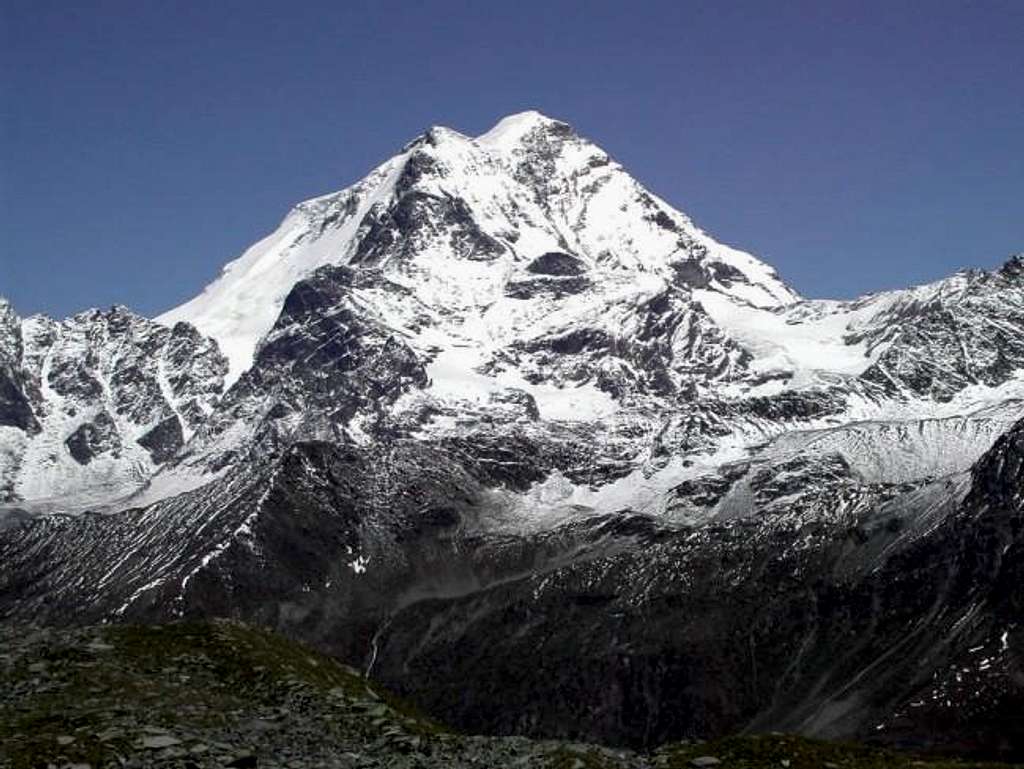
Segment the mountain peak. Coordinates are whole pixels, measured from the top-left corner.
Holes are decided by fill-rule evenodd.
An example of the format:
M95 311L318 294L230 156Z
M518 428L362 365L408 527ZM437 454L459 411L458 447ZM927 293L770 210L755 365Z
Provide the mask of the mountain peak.
M230 387L251 364L260 339L271 329L292 286L323 265L347 265L380 270L415 294L421 306L447 320L442 325L482 318L491 306L507 306L506 320L523 328L537 326L540 314L556 324L560 311L582 312L608 301L623 281L633 288L680 281L679 264L688 263L705 283L760 307L772 307L798 299L770 268L752 256L715 242L681 213L647 191L596 145L579 137L568 124L532 110L509 115L476 139L435 125L352 187L299 205L299 215L289 215L278 229L225 268L220 277L195 299L158 317L165 326L184 320L215 339L231 363L226 385ZM562 284L523 284L522 266L548 253L564 254L589 266L590 276L575 279L575 293ZM520 301L526 293L535 301Z
M571 126L564 122L547 116L536 110L528 110L511 114L502 118L489 130L474 138L466 135L450 127L438 124L430 127L404 147L403 152L425 143L435 147L447 141L473 141L492 149L499 149L518 144L523 138L539 129L554 130L561 133L573 133Z
M449 127L440 125L432 125L420 138L425 142L433 146L448 140L468 141L468 137L461 133Z
M526 135L539 128L554 128L566 131L572 131L571 127L564 122L549 117L536 110L529 110L512 114L501 119L488 131L476 138L477 142L486 146L499 147L517 143Z

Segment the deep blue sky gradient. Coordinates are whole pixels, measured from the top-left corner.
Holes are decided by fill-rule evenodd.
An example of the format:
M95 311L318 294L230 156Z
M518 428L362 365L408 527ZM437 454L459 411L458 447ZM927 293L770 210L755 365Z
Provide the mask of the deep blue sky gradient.
M2 40L0 111L0 291L21 311L60 314L121 302L151 315L195 295L227 261L274 228L293 203L349 185L433 123L476 135L504 115L532 107L567 121L619 159L635 176L723 241L754 251L808 297L841 297L938 278L965 266L993 267L1024 245L1024 2L671 2L385 2L200 2L0 0Z

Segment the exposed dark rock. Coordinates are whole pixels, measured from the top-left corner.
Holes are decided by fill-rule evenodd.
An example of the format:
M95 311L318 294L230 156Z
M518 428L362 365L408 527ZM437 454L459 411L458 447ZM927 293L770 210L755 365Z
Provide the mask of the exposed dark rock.
M437 161L429 152L418 151L411 154L406 161L401 174L396 184L396 194L400 196L404 195L413 189L417 183L423 179L437 175L440 171Z
M1024 280L1024 254L1017 254L1008 259L1000 268L999 273L1008 279L1017 280Z
M24 431L33 433L38 432L39 426L29 401L23 390L23 385L16 379L14 373L0 368L0 426L6 426L15 427Z
M693 288L705 288L710 284L710 279L708 273L708 268L698 259L672 263L672 267L675 272L677 282L685 286Z
M522 436L449 442L433 448L410 443L368 452L319 444L299 447L251 477L225 477L218 490L205 489L151 509L116 515L42 521L0 533L0 617L32 616L49 621L99 620L126 604L121 616L154 619L183 612L188 616L228 613L295 632L354 662L366 659L376 632L373 673L431 711L472 730L607 740L640 745L751 728L928 740L941 747L980 733L974 749L1011 756L1023 746L977 732L976 724L996 724L1008 734L1019 711L1018 656L1001 655L996 688L956 716L942 708L915 722L920 707L888 726L893 708L933 686L934 677L980 643L1020 643L1013 625L1021 607L1023 421L974 467L970 491L937 528L928 522L945 481L936 481L928 493L896 489L882 505L872 501L792 526L756 516L700 528L674 528L648 516L583 517L537 535L508 537L473 531L474 522L501 513L486 506L482 488L527 488L557 466L594 467L594 458L567 444L561 457ZM753 471L763 504L808 492L737 464L722 477L733 484ZM820 465L788 465L794 479L849 478L846 463L826 457ZM189 543L172 564L160 558L162 538ZM122 566L104 591L97 591L95 577L115 561ZM988 601L993 611L965 622L977 601ZM156 568L165 581L144 590Z
M362 236L352 263L371 265L376 264L385 254L408 258L428 239L443 237L454 254L461 258L486 261L502 253L505 247L481 229L472 216L465 201L455 196L439 196L413 189L400 197L389 209L374 208L369 212L361 225Z
M173 458L183 444L184 438L181 423L176 415L172 415L158 424L137 440L138 443L148 450L155 464L163 464Z
M733 266L720 262L715 262L710 265L710 269L715 280L722 285L726 287L730 287L736 283L747 283L749 282L742 272Z
M509 281L505 288L505 295L511 298L520 299L532 299L545 296L557 299L567 296L581 293L590 288L592 284L590 280L584 276L574 276L561 278L549 277Z
M115 422L106 411L101 411L93 420L84 423L78 428L66 439L65 444L70 454L78 463L83 465L87 464L100 454L106 452L114 452L120 449L122 444Z
M66 397L72 397L86 401L92 401L98 399L103 393L102 385L93 375L80 369L76 361L70 360L56 360L48 375L48 384L57 393Z
M679 228L669 215L664 211L659 211L652 217L652 221L658 226L672 232L679 232Z
M242 376L227 398L226 405L235 408L231 418L237 418L251 402L266 398L273 404L265 413L268 419L275 420L297 411L312 416L327 414L332 423L343 425L361 409L380 409L411 388L423 387L429 382L424 366L415 353L388 328L353 303L352 290L354 285L384 280L370 271L357 272L347 267L323 267L307 279L297 283L286 299L279 319L257 352L256 365ZM228 429L232 422L226 419L214 429ZM387 284L392 290L401 291L400 287Z
M565 276L580 275L586 272L586 265L579 259L571 255L557 252L548 252L531 261L526 267L527 272L546 275Z
M674 512L683 503L703 508L713 507L729 490L732 486L734 480L718 475L710 475L682 482L672 490L672 500L669 504Z
M512 406L516 409L521 411L529 420L538 420L540 416L535 398L529 393L522 390L514 389L507 389L497 393L493 393L490 397L492 403Z

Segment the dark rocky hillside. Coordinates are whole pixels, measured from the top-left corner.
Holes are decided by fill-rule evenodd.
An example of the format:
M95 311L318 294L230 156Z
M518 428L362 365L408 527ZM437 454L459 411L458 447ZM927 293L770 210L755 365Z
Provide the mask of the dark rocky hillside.
M19 769L53 766L104 769L124 766L211 769L327 767L331 769L505 767L532 769L648 769L709 766L738 769L784 766L800 769L835 766L851 769L957 769L1001 769L997 766L930 759L867 748L774 736L669 745L647 754L564 741L465 736L427 718L359 673L292 641L235 623L217 622L145 626L86 627L61 631L30 626L0 628L0 768Z
M615 525L635 546L525 576L459 598L427 600L398 612L388 625L373 674L437 714L468 729L587 738L643 746L683 737L745 729L794 731L830 737L849 736L968 752L1020 754L1024 751L1024 650L1020 626L1024 596L1024 420L1007 433L972 469L967 497L936 527L927 529L935 499L946 500L945 481L897 497L860 516L788 527L757 520L690 531L665 529L650 519L619 519Z

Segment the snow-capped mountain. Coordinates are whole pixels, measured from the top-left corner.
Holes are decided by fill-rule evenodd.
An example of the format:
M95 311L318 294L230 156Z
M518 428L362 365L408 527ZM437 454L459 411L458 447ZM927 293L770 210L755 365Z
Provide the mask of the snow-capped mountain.
M433 128L351 188L297 205L277 230L233 262L199 297L157 319L165 324L185 320L219 341L230 361L229 384L251 365L260 341L273 325L292 286L322 265L342 265L379 270L383 277L408 289L413 300L386 309L394 327L411 332L418 311L434 315L420 342L425 348L454 337L474 346L504 347L538 321L550 328L562 318L550 318L555 301L568 316L656 293L671 283L708 283L759 306L777 306L797 299L772 270L749 255L718 244L694 226L689 219L649 193L605 153L564 125L532 111L506 118L486 134L473 139L446 128Z
M196 375L154 361L142 319L124 322L133 351L83 315L58 324L43 318L17 319L4 310L11 396L1 472L6 500L22 509L115 509L201 485L251 447L312 437L365 442L381 435L466 436L486 424L492 433L530 432L550 442L578 444L581 429L590 439L588 481L572 498L591 504L599 480L630 475L606 504L638 504L621 486L664 492L678 481L685 452L738 457L749 447L792 428L821 428L856 419L913 419L961 415L1022 394L1024 300L1020 257L993 273L964 273L934 284L847 302L803 301L757 258L718 243L634 180L611 157L561 122L530 112L511 116L477 138L434 127L351 188L297 205L277 230L230 264L201 295L155 320L178 333L177 356L198 359ZM136 392L88 372L103 369L139 380ZM69 367L81 391L65 395L58 380Z
M530 709L544 678L530 679L511 722L489 695L503 666L485 647L508 635L507 660L548 636L568 647L571 635L516 614L534 599L559 627L588 626L589 655L559 661L582 681L618 680L621 690L580 733L631 742L760 724L848 734L875 727L910 690L893 683L869 692L863 720L843 717L837 693L812 692L810 675L847 685L879 662L877 645L847 656L796 602L834 600L844 633L878 624L899 597L876 587L874 573L894 575L930 547L949 557L961 525L974 532L988 476L1003 499L1020 475L992 468L1018 442L1024 406L1024 255L989 272L967 271L927 285L844 301L802 299L759 259L716 241L642 186L608 155L564 123L531 112L505 118L481 137L433 127L353 187L296 205L277 230L245 252L196 298L150 321L122 308L84 313L60 322L0 306L0 617L67 621L228 614L277 625L378 672L393 685L473 728L556 734L574 703L550 698ZM741 616L772 645L786 627L808 660L804 673L751 646L743 663L781 675L775 689L755 680L731 712L716 711L714 686L675 707L697 714L687 726L656 708L626 716L628 701L657 702L652 670L671 669L682 689L695 671L671 661L681 648L725 666L711 647L738 632ZM698 614L718 597L724 613L703 644L692 624L678 616L651 647L623 617L679 605ZM982 632L951 630L897 606L923 623L933 673ZM962 618L970 602L942 607L943 591L918 574L937 597L927 609ZM445 657L453 646L470 651L476 673ZM780 708L802 696L802 722L786 721ZM456 708L442 694L464 684L473 690ZM1001 618L984 626L1017 639L1015 626ZM752 614L759 585L775 597ZM1003 503L979 524L1020 507Z

